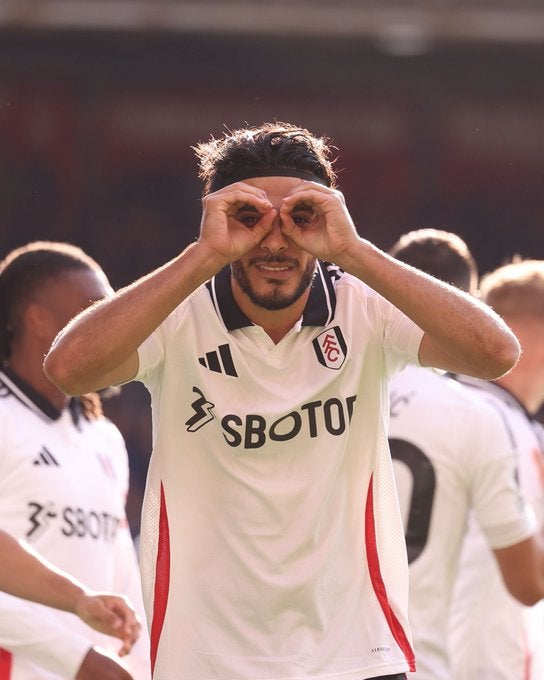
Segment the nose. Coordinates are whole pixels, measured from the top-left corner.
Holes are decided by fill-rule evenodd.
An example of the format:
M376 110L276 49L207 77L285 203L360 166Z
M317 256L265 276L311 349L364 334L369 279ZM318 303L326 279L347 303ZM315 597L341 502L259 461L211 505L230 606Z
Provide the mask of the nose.
M281 221L278 215L274 221L271 229L261 242L259 246L269 252L280 252L286 249L289 244L281 229Z

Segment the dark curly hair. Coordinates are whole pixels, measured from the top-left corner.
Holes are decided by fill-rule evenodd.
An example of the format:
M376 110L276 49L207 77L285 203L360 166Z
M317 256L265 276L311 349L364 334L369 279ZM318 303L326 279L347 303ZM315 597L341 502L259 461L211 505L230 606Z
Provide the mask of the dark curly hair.
M217 139L213 137L207 142L200 143L193 148L199 161L199 177L204 181L203 196L235 181L241 169L258 171L267 169L290 170L301 171L315 176L327 186L334 188L336 184L336 174L333 168L332 149L327 138L317 137L304 128L283 122L265 123L260 126L227 131L222 138ZM246 172L246 177L252 176Z
M0 365L8 365L12 350L12 345L18 335L22 308L43 286L45 282L71 270L84 270L101 271L99 265L81 249L68 243L44 241L36 241L13 250L0 263ZM100 416L102 412L100 396L93 393L81 397L82 412L89 420Z

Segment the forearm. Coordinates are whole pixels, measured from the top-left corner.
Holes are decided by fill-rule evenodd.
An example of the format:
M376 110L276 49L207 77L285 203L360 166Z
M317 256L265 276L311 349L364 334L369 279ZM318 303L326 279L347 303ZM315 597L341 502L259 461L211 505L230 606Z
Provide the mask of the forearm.
M93 306L74 319L56 338L45 360L44 367L48 375L61 389L69 394L80 394L96 390L134 377L135 369L133 364L127 364L142 343L171 312L200 285L217 272L224 262L196 243L188 247L181 255L155 271Z
M2 532L0 536L0 550L2 557L0 564L0 589L12 595L74 613L77 602L85 592L83 586L67 575L54 567L28 547Z
M360 238L356 246L348 251L336 264L359 278L412 319L439 348L453 360L450 364L447 359L435 367L449 369L464 366L471 375L488 379L496 377L510 369L517 357L519 348L516 338L499 317L486 305L469 295L394 259Z

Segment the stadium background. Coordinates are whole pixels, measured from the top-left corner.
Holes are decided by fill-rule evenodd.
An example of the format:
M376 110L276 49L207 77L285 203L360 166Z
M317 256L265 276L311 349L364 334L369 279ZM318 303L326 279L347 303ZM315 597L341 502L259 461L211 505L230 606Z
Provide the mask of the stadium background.
M0 257L13 247L35 239L67 240L82 246L102 264L116 289L177 254L198 234L200 189L191 145L225 129L275 119L296 123L329 137L339 149L340 184L360 233L386 250L407 229L432 225L459 233L473 250L482 273L517 255L544 259L544 6L540 0L268 0L194 0L0 0ZM138 531L140 506L150 448L150 425L147 395L141 385L129 385L105 407L126 436L131 462L130 522L134 533Z

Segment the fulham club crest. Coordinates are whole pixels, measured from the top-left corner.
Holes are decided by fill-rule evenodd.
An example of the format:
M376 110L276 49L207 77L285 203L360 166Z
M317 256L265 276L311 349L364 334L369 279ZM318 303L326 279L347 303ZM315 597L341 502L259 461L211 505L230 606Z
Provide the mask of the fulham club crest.
M345 360L347 351L346 343L339 326L335 326L324 331L313 340L313 344L318 360L322 365L332 369L337 370L342 366Z

